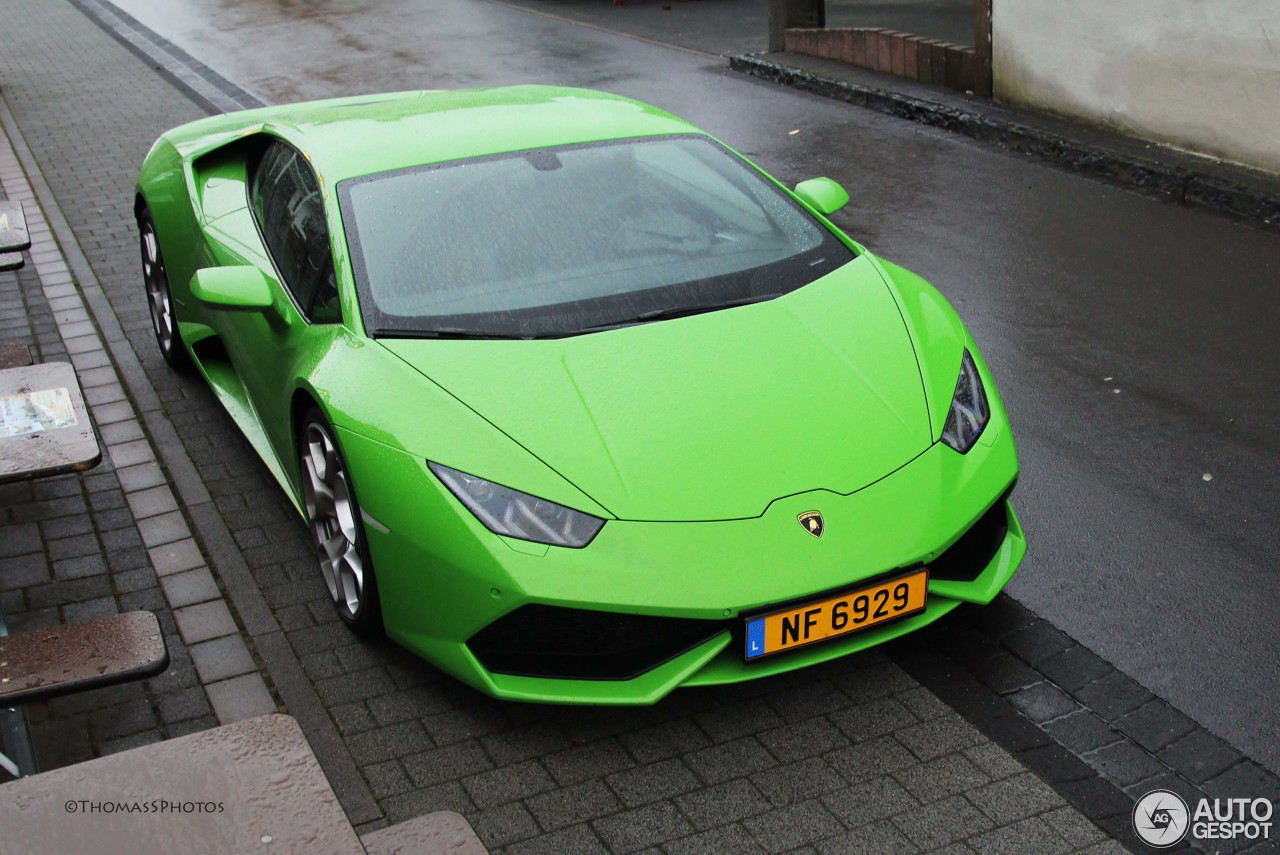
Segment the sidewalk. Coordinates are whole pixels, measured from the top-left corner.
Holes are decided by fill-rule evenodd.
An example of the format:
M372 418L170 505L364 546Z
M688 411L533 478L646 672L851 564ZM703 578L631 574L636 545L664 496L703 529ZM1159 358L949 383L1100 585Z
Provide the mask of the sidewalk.
M119 326L94 322L104 298L89 278L72 271L77 261L63 255L6 133L0 135L0 196L24 202L32 239L26 268L0 276L0 341L28 344L36 362L69 361L74 365L106 454L101 465L87 473L0 486L0 560L0 604L13 632L137 609L156 612L171 654L171 666L157 678L65 698L28 710L43 766L51 768L276 710L276 704L246 648L146 437L139 402L130 400L120 380ZM7 126L12 118L0 104L0 118Z
M768 49L768 0L625 0L621 5L593 0L496 0L531 11L563 17L579 23L625 33L647 40L725 56ZM970 0L825 0L827 27L877 27L910 32L964 45L973 44L973 14Z
M915 851L1124 852L1124 848L1015 758L881 651L769 681L678 693L653 708L614 710L525 706L484 698L388 644L359 642L337 624L302 526L284 496L201 384L170 372L155 350L141 288L131 205L137 166L156 134L203 113L194 102L64 0L0 0L0 16L24 24L0 35L0 120L17 156L0 144L0 186L30 203L34 271L0 275L0 339L32 342L45 361L71 352L110 457L93 472L2 491L3 606L17 627L139 607L159 612L175 659L168 673L145 684L88 694L33 715L41 760L52 767L210 726L270 707L296 716L351 821L361 833L438 809L462 812L492 852L664 852ZM1081 791L1114 801L1116 792L1080 763ZM1108 831L1122 827L1128 816L1112 811Z
M794 53L739 54L730 58L731 68L748 74L921 123L957 132L984 142L1043 158L1061 166L1165 197L1179 203L1202 206L1264 226L1280 225L1280 176L1216 160L1038 112L927 86L899 77L860 68L842 62Z

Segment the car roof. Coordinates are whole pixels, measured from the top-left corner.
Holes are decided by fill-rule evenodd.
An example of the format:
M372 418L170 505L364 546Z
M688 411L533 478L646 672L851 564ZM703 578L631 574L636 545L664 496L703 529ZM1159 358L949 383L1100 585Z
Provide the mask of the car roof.
M400 92L267 107L205 119L169 133L179 149L209 150L211 138L262 132L283 137L305 154L328 183L334 184L347 178L427 164L500 153L612 139L658 135L701 133L697 128L657 108L627 98L593 90L535 85L521 85L502 88Z

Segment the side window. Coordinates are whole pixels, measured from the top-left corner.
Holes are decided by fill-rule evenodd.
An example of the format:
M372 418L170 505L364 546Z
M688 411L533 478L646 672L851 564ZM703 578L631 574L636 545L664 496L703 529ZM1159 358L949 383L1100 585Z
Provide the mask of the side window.
M265 149L253 174L251 186L252 205L267 248L275 263L282 279L305 316L314 323L340 323L341 315L329 237L318 181L304 158L294 148L276 140Z

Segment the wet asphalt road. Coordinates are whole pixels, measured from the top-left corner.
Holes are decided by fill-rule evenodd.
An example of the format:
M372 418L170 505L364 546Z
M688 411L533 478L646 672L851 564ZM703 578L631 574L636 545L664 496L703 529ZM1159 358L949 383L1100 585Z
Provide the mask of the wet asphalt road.
M934 130L737 75L713 54L670 48L601 30L639 18L644 0L604 13L601 0L522 2L521 6L578 14L595 27L489 0L399 0L354 2L277 0L116 0L117 5L268 103L376 91L541 82L602 88L657 104L702 126L789 183L823 173L845 184L854 201L836 220L870 249L918 272L943 289L964 316L997 377L1020 444L1023 472L1015 498L1032 550L1009 590L1019 600L1275 772L1280 770L1280 642L1275 619L1280 592L1280 367L1273 336L1280 327L1280 235L1111 186ZM733 0L678 4L682 23L670 38L705 49L742 38L741 24L719 24ZM650 39L661 36L650 23L636 29Z

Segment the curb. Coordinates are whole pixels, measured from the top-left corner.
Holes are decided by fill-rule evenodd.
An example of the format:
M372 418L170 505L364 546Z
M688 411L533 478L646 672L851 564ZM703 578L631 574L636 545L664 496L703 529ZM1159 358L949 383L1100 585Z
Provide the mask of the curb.
M1190 162L1204 161L1206 171L1138 157L1009 120L857 82L839 80L799 68L778 64L755 53L730 56L730 69L759 78L964 135L973 139L1036 156L1071 169L1121 184L1166 195L1181 203L1199 206L1246 219L1263 226L1280 226L1280 189L1273 191L1247 185L1207 171L1214 161L1187 154L1183 157Z
M167 39L162 37L107 0L68 0L71 4L146 63L211 115L265 106L265 102L223 77Z

